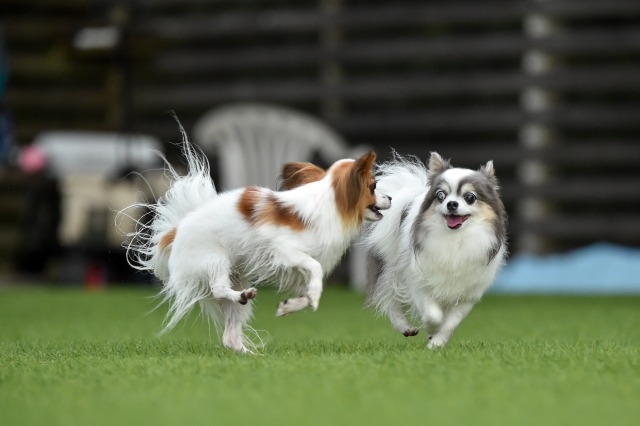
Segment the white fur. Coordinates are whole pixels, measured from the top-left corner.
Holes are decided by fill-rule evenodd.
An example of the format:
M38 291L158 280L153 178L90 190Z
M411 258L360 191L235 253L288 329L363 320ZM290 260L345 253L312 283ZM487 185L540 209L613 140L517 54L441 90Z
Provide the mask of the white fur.
M248 352L252 343L245 338L243 331L252 315L252 299L255 295L254 284L275 284L285 289L299 292L302 296L280 304L286 307L277 311L282 315L310 306L316 310L322 293L322 277L333 270L351 241L360 231L360 225L354 220L350 227L346 227L338 214L330 170L325 178L284 192L274 192L264 188L258 190L264 194L274 194L280 202L292 208L304 221L306 228L299 232L288 227L269 224L250 224L238 209L238 201L245 188L218 194L210 178L207 160L193 149L184 137L183 153L188 163L188 175L180 177L169 166L169 174L172 181L169 191L157 204L143 204L156 214L150 226L141 224L128 245L128 254L134 267L152 272L163 281L162 296L169 304L169 311L163 332L173 328L197 303L213 320L217 327L224 326L223 345L241 352ZM173 228L177 229L174 242L163 250L159 245L163 236ZM389 199L381 195L379 208L388 207Z
M497 237L492 224L485 221L478 215L474 205L469 206L456 194L449 194L445 200L437 206L426 222L427 234L419 236L420 250L414 250L412 227L420 211L421 205L429 190L427 168L418 160L412 158L408 160L398 156L394 160L379 167L377 188L382 192L393 195L393 205L385 214L385 219L369 227L364 236L363 243L369 252L381 258L386 265L368 302L389 317L394 327L406 335L415 335L418 329L409 322L406 315L412 315L420 319L430 341L428 347L441 346L447 342L455 329L494 280L496 274L504 261L507 249L503 243L497 255L487 264L487 254L496 243ZM460 215L471 214L459 230L448 229L444 217L447 202L453 200L460 201ZM443 177L452 188L457 187L457 182L474 171L466 169L453 168L444 172ZM408 213L400 226L402 212L406 208Z

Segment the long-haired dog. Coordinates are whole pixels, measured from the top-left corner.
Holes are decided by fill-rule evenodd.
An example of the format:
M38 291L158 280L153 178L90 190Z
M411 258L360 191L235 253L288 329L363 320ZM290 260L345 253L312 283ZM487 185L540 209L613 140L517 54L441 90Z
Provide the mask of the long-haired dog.
M394 202L384 221L374 224L366 231L363 243L367 249L367 303L388 316L393 326L406 336L415 336L419 331L407 318L412 316L420 320L426 332L430 348L445 345L458 325L467 315L493 281L506 256L506 217L492 161L475 171L470 169L454 168L437 153L431 153L428 170L417 158L405 158L395 155L393 160L380 166L377 173L379 190L393 195Z
M252 300L256 295L257 284L276 284L283 288L303 295L278 304L276 315L284 315L309 307L317 310L323 286L323 276L332 271L360 229L364 220L377 221L382 217L380 210L389 208L391 198L376 191L372 168L376 155L371 151L354 160L348 159L337 161L326 171L310 163L287 163L282 168L282 192L252 186L218 194L210 177L208 161L184 137L182 152L187 161L188 175L180 176L168 165L168 172L171 182L167 193L154 204L142 204L154 213L154 220L148 225L140 224L127 245L129 258L134 267L153 272L163 283L161 294L170 305L163 332L169 330L197 304L211 317L217 326L224 326L222 340L224 345L240 352L247 352L253 343L242 333L252 315Z

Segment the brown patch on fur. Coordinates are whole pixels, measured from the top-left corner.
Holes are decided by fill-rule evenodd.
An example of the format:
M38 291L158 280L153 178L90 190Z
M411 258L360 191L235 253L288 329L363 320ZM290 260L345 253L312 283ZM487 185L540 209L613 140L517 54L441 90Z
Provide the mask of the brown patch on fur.
M331 167L330 172L332 175L332 184L335 194L336 205L344 225L348 227L361 224L364 218L365 209L370 205L376 202L375 194L371 191L370 187L375 181L372 168L377 155L372 151L370 151L354 161L342 161Z
M294 210L291 206L287 206L278 200L276 196L273 192L265 190L263 192L260 188L253 186L245 188L240 197L237 204L238 209L246 221L253 225L269 224L283 226L287 226L296 231L300 231L304 230L306 226L304 221Z
M475 194L476 190L472 183L465 183L459 187L458 190L458 194L461 195L462 195L468 192L474 192Z
M287 226L296 231L301 231L305 229L305 225L304 221L294 210L291 206L283 205L276 197L273 193L269 193L260 212L259 219L259 223L272 224L283 226Z
M427 211L426 210L422 216L423 220L427 220L428 219L436 213L435 207L436 206L432 204Z
M176 228L172 228L172 229L165 233L161 238L158 244L161 251L165 249L170 245L172 244L175 238L177 230Z
M243 216L246 221L252 224L256 222L257 218L257 214L258 204L261 198L260 189L254 186L248 186L242 193L238 201L237 207L239 211Z
M318 181L324 178L326 174L325 170L309 162L291 162L285 164L282 168L282 174L281 172L282 182L281 189L288 190L313 182Z
M491 224L495 222L497 217L496 214L492 208L486 203L482 201L478 200L477 203L478 204L479 216L485 221Z

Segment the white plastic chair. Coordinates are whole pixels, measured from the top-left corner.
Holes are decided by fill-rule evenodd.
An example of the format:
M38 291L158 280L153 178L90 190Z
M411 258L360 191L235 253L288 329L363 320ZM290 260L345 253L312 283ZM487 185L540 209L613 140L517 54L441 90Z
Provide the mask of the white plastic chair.
M193 130L194 140L206 154L216 154L219 159L220 181L218 190L227 190L250 185L255 185L274 189L283 164L292 161L310 161L316 152L328 165L341 158L355 158L369 150L366 146L349 147L340 135L321 121L301 112L279 106L254 103L240 103L221 107L205 113L198 121ZM365 280L364 253L357 247L352 245L350 257L350 280L353 287L363 289Z

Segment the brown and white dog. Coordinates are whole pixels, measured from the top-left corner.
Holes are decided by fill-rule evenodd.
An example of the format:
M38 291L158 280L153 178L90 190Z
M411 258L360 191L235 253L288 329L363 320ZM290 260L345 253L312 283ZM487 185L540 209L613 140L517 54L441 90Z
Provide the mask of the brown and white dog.
M161 294L170 305L164 330L169 330L197 304L220 326L224 324L223 345L241 352L247 352L253 343L242 333L252 315L252 300L256 295L257 284L274 284L303 296L279 303L276 315L286 315L310 306L316 311L321 295L324 276L333 270L354 237L359 233L364 220L377 221L382 218L381 210L389 208L391 198L377 192L372 170L376 155L371 151L355 160L349 159L337 161L326 171L310 163L287 163L282 168L283 192L252 186L218 194L210 177L208 161L185 140L182 150L188 164L188 174L180 178L170 166L171 187L156 204L143 205L154 212L154 220L146 226L140 222L127 247L132 266L153 272L163 283Z

